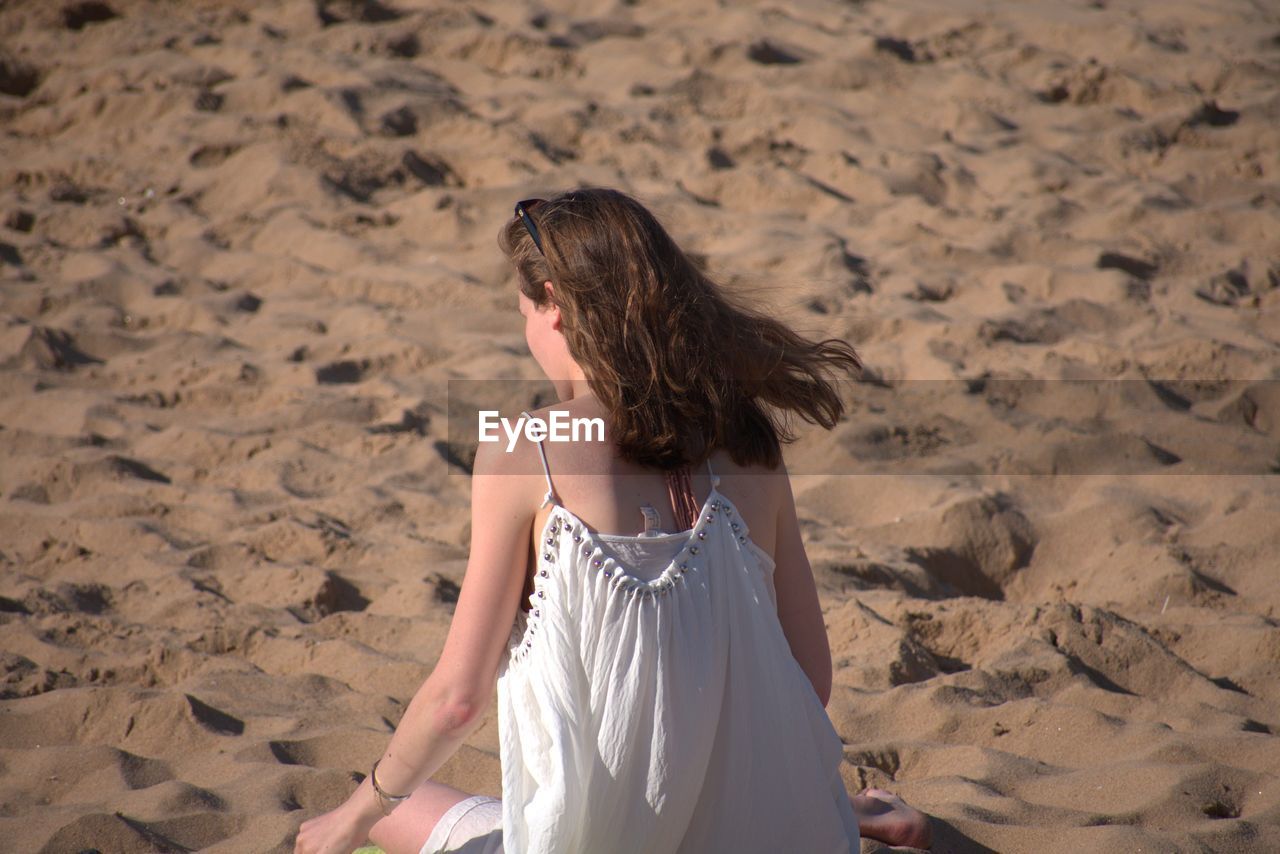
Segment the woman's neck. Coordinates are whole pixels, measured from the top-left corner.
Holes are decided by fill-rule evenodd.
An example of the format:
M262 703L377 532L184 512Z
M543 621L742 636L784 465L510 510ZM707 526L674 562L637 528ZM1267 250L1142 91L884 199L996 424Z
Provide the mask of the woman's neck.
M594 394L584 376L577 376L567 380L553 381L554 385L562 403L571 400L581 401L594 398Z

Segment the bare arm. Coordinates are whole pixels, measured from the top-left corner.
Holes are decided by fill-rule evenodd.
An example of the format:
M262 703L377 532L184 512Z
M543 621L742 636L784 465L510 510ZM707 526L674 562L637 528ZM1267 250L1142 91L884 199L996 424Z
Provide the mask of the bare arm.
M446 641L436 666L410 703L379 767L379 783L390 791L409 791L430 777L469 733L491 700L498 670L515 617L525 576L528 545L535 504L521 477L509 475L510 457L495 443L481 443L476 457L472 487L472 531L468 565Z
M472 532L468 565L446 641L437 664L411 700L377 767L378 784L388 793L409 794L436 772L479 725L492 698L498 670L511 632L525 579L528 548L536 500L530 477L511 474L518 454L509 455L495 443L481 443L476 457L472 485ZM365 830L383 816L368 777L344 805L358 815L358 821Z
M789 477L783 465L784 496L778 512L774 580L778 604L778 616L794 657L809 678L824 707L829 700L832 682L832 662L829 644L815 582L802 539Z

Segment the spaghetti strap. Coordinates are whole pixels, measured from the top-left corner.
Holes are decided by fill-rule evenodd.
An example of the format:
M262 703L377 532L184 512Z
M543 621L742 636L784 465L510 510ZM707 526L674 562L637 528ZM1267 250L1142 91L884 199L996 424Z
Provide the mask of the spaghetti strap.
M539 506L539 510L551 502L559 503L556 499L554 487L550 475L548 462L543 441L545 440L538 440L538 447L548 488L543 500ZM532 419L532 417L526 410L521 413L527 418Z
M713 487L718 487L720 480L719 476L715 474L712 468L709 456L706 461L708 473Z

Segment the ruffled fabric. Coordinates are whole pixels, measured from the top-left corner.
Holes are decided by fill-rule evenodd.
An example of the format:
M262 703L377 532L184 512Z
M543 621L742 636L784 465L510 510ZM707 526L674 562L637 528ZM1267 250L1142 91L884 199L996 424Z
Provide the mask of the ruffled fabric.
M518 618L498 684L505 849L514 852L637 852L850 852L858 849L858 826L839 774L843 747L810 683L792 655L776 615L772 559L753 542L732 502L714 486L692 530L646 538L598 534L558 503L544 525L529 613ZM647 565L619 560L613 546L626 543L626 553L649 552Z

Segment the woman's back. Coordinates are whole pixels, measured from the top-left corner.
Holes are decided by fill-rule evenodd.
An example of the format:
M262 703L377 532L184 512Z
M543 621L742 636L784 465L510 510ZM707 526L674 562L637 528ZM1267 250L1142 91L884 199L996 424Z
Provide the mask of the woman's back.
M610 443L593 441L565 443L547 441L542 447L554 478L554 487L559 504L572 510L596 531L640 534L645 523L640 508L648 504L658 515L657 527L667 531L681 530L680 520L675 517L662 476L656 470L622 459ZM739 466L723 450L713 453L711 460L724 491L733 495L740 514L754 527L753 541L771 555L775 552L776 518L783 498L782 480L786 475L759 465ZM527 414L536 418L549 419L551 411L563 412L566 419L601 418L606 414L595 397L587 396L565 401ZM515 451L514 467L535 474L541 482L545 477L538 445L522 442ZM692 487L699 505L712 486L705 465L690 469ZM532 533L534 546L552 508L548 503L535 514Z
M300 851L369 836L398 850L550 852L850 852L860 839L855 807L867 815L866 833L887 841L928 841L923 815L870 790L851 803L839 773L843 747L823 709L831 689L830 649L781 451L794 417L831 430L846 411L834 379L861 366L854 348L840 339L809 340L766 312L740 304L704 273L638 201L616 190L583 187L548 199L523 199L498 236L515 269L526 343L569 417L599 417L606 428L600 441L553 446L525 441L505 450L482 441L473 463L471 549L449 633L437 664L406 710L386 750L345 805L300 828ZM497 682L503 799L472 795L426 780L477 725ZM536 511L540 483L529 478L541 466L547 497Z
M633 478L592 475L588 449L540 445L550 501L536 523L535 565L527 605L513 628L510 654L498 682L503 779L504 841L508 851L642 851L775 851L842 852L856 848L859 827L838 772L843 750L810 680L794 658L778 616L772 557L780 475L745 472L725 459L730 474L721 479L711 463L692 477L701 510L692 529L645 535L599 532L633 527L584 521L605 518L617 522L624 503L640 497L657 511L666 495L657 474Z

